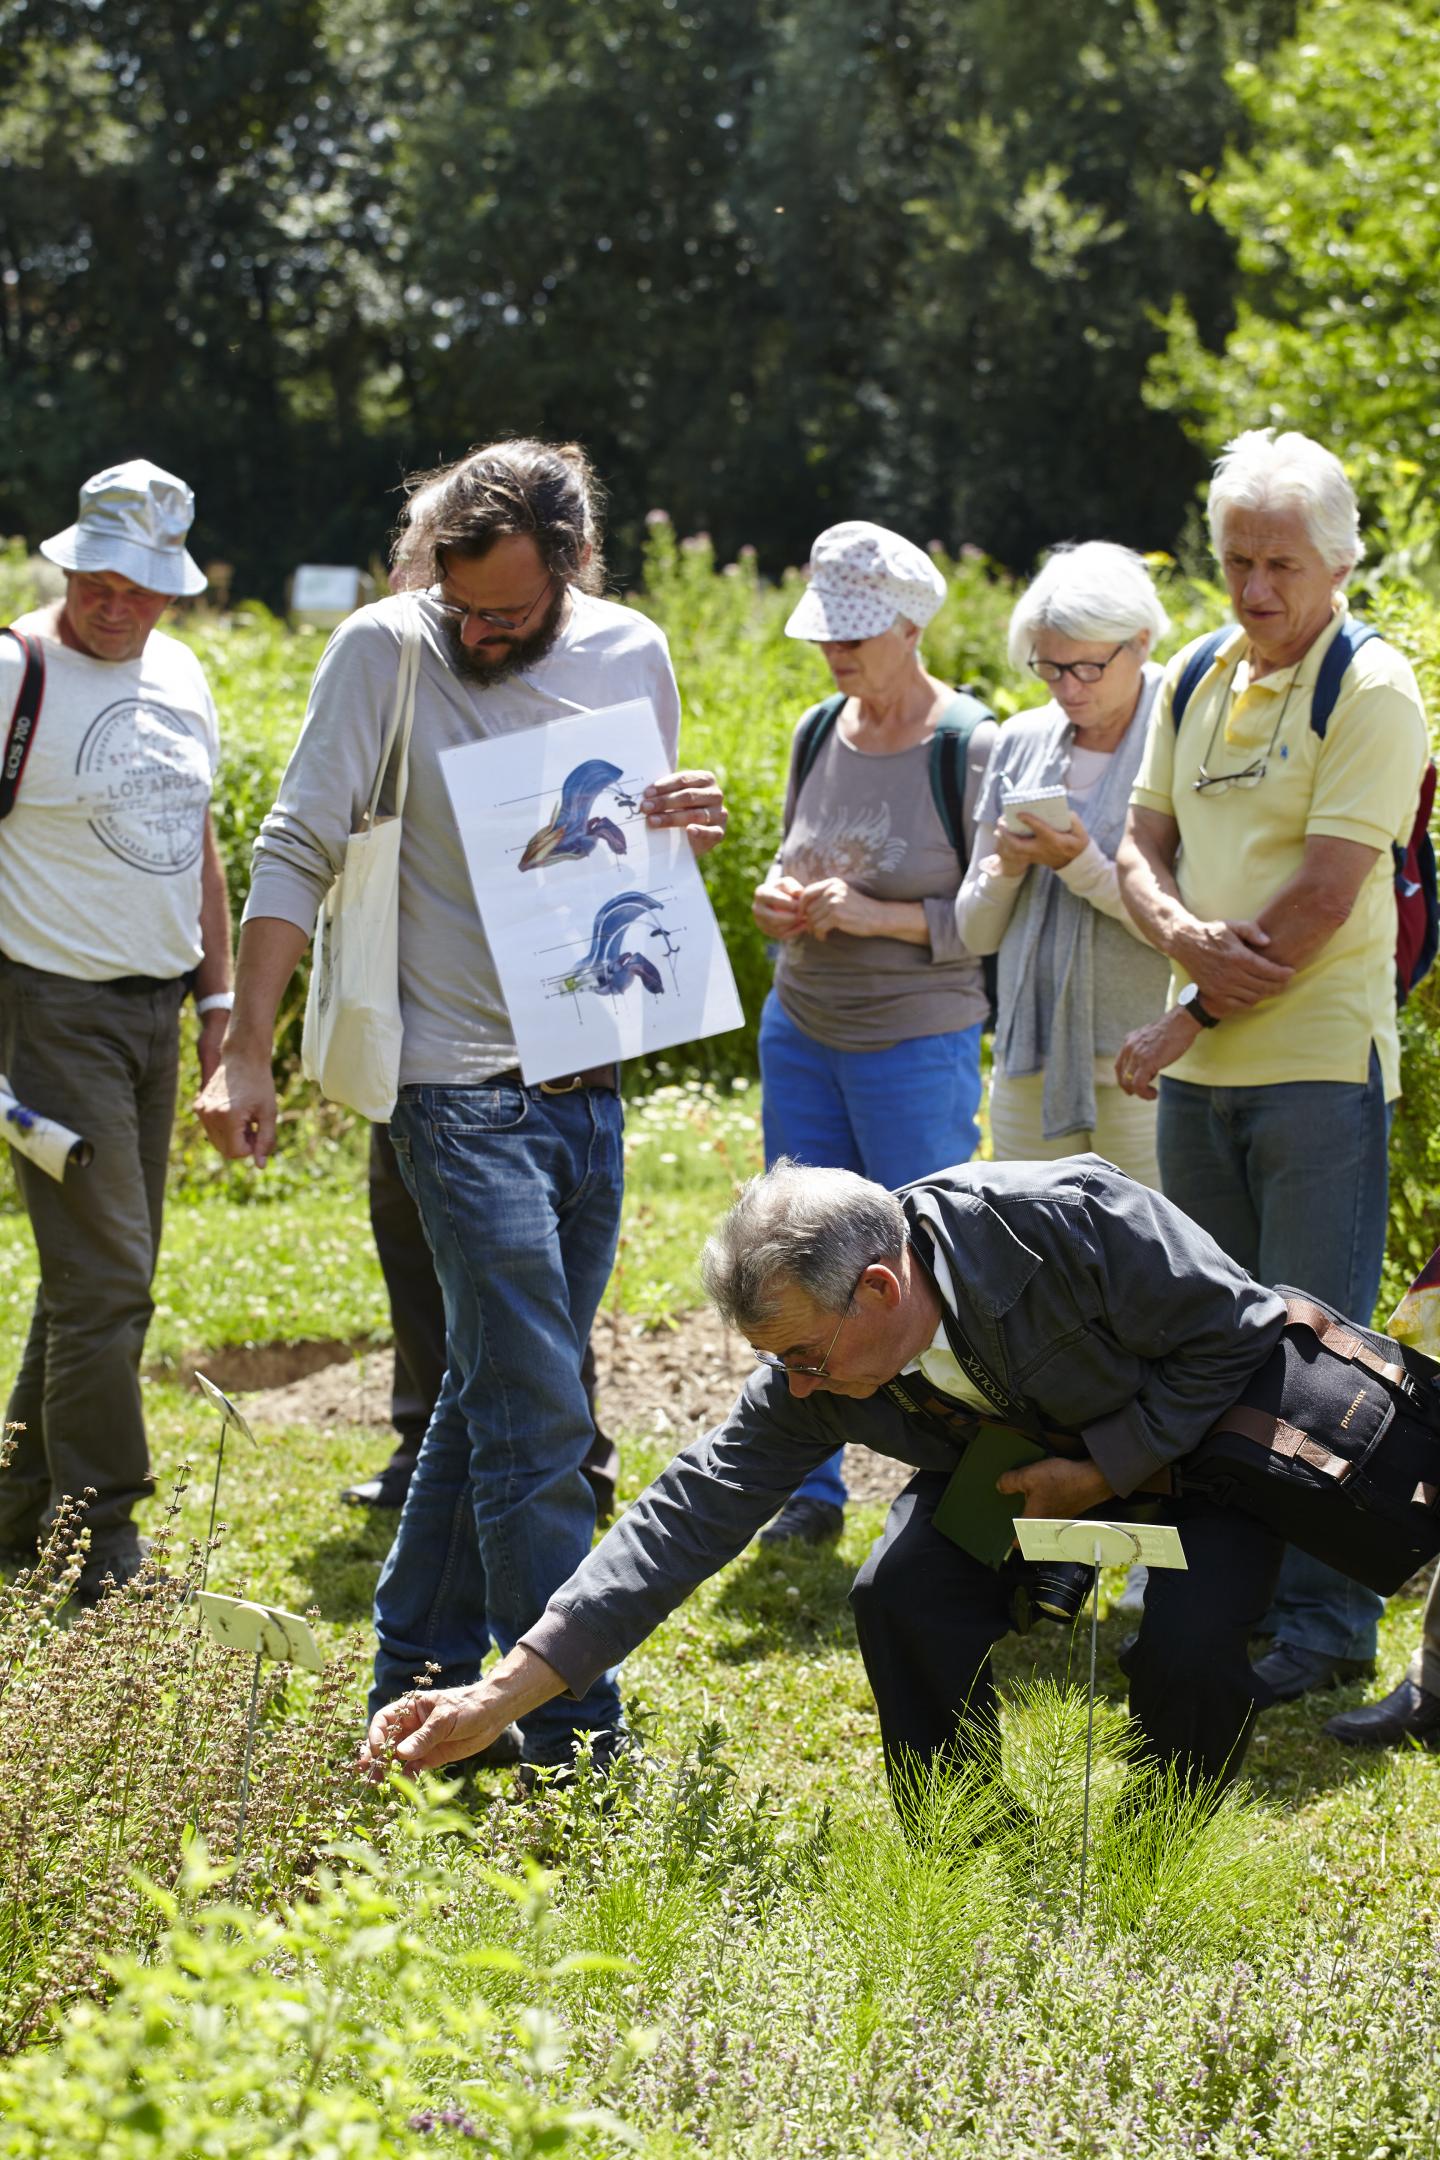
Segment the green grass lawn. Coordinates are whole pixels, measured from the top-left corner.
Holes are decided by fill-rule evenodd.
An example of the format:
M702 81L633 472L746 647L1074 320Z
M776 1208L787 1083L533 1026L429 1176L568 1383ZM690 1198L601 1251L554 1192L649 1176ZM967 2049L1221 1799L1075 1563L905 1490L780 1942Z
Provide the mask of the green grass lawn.
M1073 1821L1004 1888L969 1850L898 1837L882 1795L875 1722L846 1603L848 1583L882 1521L879 1507L853 1506L838 1552L742 1555L630 1658L624 1679L667 1770L638 1814L513 1808L498 1777L471 1790L475 1851L451 1860L434 1927L464 1973L401 1983L387 1942L336 1988L372 2037L329 2060L326 2078L390 2126L354 2146L175 2130L115 2133L104 2160L207 2153L630 2150L603 2125L547 2145L512 2125L489 2147L440 2128L416 2136L371 2056L423 2008L430 2040L405 2042L407 2090L441 2101L464 2081L433 2035L479 1987L504 2013L480 2051L521 2089L612 2103L649 2155L1012 2155L1334 2154L1366 2160L1436 2151L1433 2061L1440 1771L1430 1755L1355 1756L1323 1738L1323 1718L1364 1687L1265 1714L1248 1762L1262 1811L1233 1865L1208 1848L1173 1866L1143 1916L1083 1937L1073 1927ZM244 1205L189 1187L170 1210L146 1395L161 1490L192 1465L181 1529L204 1533L216 1418L174 1375L180 1357L254 1341L383 1341L387 1324L356 1148L344 1147L315 1186L277 1178L275 1199ZM338 1488L377 1459L376 1432L297 1429L229 1450L214 1587L318 1612L327 1644L361 1643L390 1525L341 1506ZM732 1186L759 1158L756 1090L672 1085L630 1109L626 1228L612 1298L657 1324L696 1303L695 1252ZM630 1961L622 1977L527 1982L569 2029L571 2055L535 2069L492 1965L477 1979L476 1943L505 1941L516 1959L541 1921L494 1887L484 1864L519 1873L532 1855L559 1869L545 1908L553 1954L598 1947ZM213 2048L235 2084L221 2111L265 2107L237 2067L269 2012L236 1996L187 2070L174 2003L150 2018L153 2075L204 2088ZM1006 1682L1079 1679L1084 1639L1044 1631L999 1653ZM12 1352L34 1283L26 1226L0 1216L0 1310ZM59 2099L34 2099L51 2071L37 2061L24 2086L43 2132L0 2127L0 2153L58 2160L67 2148ZM1395 1599L1383 1625L1380 1687L1397 1679L1414 1644L1419 1604ZM645 1427L621 1434L627 1497L658 1469L669 1449ZM83 2022L64 2040L70 2080L111 2076ZM1121 1705L1119 1616L1102 1623L1102 1689ZM717 1720L729 1734L720 1771L695 1771L695 1738ZM182 1985L166 1963L124 1982L117 2034L136 1990ZM1187 1900L1184 1941L1164 1931L1176 1899Z

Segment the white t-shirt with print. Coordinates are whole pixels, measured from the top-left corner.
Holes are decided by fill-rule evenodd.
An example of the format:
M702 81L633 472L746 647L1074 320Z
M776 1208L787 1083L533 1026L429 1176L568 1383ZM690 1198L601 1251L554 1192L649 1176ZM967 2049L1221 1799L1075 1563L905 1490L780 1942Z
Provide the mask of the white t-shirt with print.
M186 645L153 631L135 661L109 662L72 650L46 635L44 700L14 807L0 826L0 953L27 966L90 982L137 974L165 979L182 976L201 959L200 914L204 827L218 756L218 718L201 666ZM24 665L13 639L0 638L0 742L7 737ZM53 620L48 610L20 617L14 627L35 637Z

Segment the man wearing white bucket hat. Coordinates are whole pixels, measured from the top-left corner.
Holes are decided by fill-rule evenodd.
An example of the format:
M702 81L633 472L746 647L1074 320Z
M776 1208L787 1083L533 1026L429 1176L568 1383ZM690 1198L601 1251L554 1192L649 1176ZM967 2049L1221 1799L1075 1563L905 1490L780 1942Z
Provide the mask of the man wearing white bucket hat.
M0 1066L20 1100L82 1133L94 1146L94 1161L57 1182L17 1153L12 1159L40 1256L40 1287L5 1420L22 1428L0 1482L0 1562L25 1565L62 1496L94 1492L86 1517L91 1542L77 1594L93 1602L107 1574L126 1581L143 1557L131 1509L152 1487L138 1376L160 1235L165 1170L178 1081L180 1004L194 988L202 1081L215 1069L231 997L230 925L225 881L208 808L219 749L214 701L195 655L155 627L170 600L202 592L206 579L184 547L195 507L188 485L140 458L99 472L81 488L77 521L40 547L67 575L64 600L21 617L0 640L0 729L6 732L0 823ZM40 689L40 711L23 727L12 721Z

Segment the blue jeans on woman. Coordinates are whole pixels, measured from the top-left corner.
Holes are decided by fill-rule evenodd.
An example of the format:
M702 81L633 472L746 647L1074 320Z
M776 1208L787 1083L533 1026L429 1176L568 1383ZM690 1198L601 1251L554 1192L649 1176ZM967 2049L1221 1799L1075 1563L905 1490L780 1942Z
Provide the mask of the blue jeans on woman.
M491 1643L507 1653L591 1549L595 1502L580 1468L593 1434L580 1368L584 1347L616 1253L623 1171L621 1103L613 1091L587 1088L556 1096L504 1081L475 1087L406 1087L389 1127L397 1161L419 1209L445 1305L447 1369L375 1595L376 1660L371 1712L408 1689L432 1665L437 1687L473 1683ZM521 1721L526 1761L568 1762L578 1730L611 1731L622 1722L618 1686L608 1673L578 1702L562 1695Z
M1204 1087L1162 1076L1158 1120L1158 1150L1164 1195L1206 1229L1227 1254L1267 1286L1282 1283L1308 1291L1364 1325L1371 1325L1380 1282L1388 1217L1388 1147L1391 1107L1385 1102L1378 1058L1372 1047L1367 1083L1296 1082L1233 1088ZM1331 1567L1288 1547L1266 1627L1278 1640L1328 1657L1374 1658L1383 1599Z
M970 1158L979 1144L980 1024L955 1032L908 1039L883 1050L836 1051L808 1036L789 1019L772 990L763 1009L759 1037L764 1145L767 1166L783 1154L810 1166L849 1169L891 1189ZM844 1507L843 1449L806 1478L795 1494Z

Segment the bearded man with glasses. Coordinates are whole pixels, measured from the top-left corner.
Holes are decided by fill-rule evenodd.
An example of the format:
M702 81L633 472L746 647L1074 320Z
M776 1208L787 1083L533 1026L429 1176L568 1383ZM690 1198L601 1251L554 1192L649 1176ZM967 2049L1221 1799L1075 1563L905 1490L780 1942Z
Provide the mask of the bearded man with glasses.
M1378 1293L1388 1212L1387 1150L1391 1109L1400 1085L1396 1008L1394 850L1410 838L1427 751L1426 722L1414 673L1400 652L1350 617L1342 588L1363 555L1355 496L1337 458L1303 434L1243 433L1219 459L1208 502L1210 533L1237 621L1232 632L1186 648L1170 662L1138 775L1118 865L1123 900L1147 938L1172 960L1171 1009L1128 1036L1115 1065L1121 1087L1159 1103L1158 1150L1163 1190L1259 1281L1304 1289L1369 1325ZM1266 1627L1275 1647L1254 1667L1263 1701L1284 1701L1372 1668L1381 1600L1326 1566L1290 1552ZM1320 686L1344 658L1332 706Z
M639 612L602 598L598 483L579 448L519 441L495 443L414 481L393 554L394 595L354 614L333 637L316 674L304 728L260 837L238 953L235 1011L201 1115L220 1152L262 1164L273 1148L277 1113L270 1060L277 1006L371 793L394 697L405 615L418 604L421 649L399 867L399 978L404 1025L399 1092L388 1136L420 1215L445 1303L446 1370L377 1591L374 1707L402 1693L429 1666L443 1685L473 1681L491 1644L507 1652L591 1546L596 1505L582 1468L594 1435L580 1363L617 1246L622 1170L618 1069L611 1064L527 1087L440 767L447 748L637 698L651 702L668 754L677 752L680 701L663 633ZM527 1764L566 1765L583 1730L603 1761L621 1731L619 1692L611 1674L597 1675L583 1702L537 1708L520 1735ZM646 790L639 805L650 826L683 828L698 855L723 837L726 807L711 773L672 772Z

